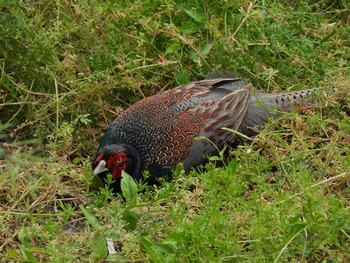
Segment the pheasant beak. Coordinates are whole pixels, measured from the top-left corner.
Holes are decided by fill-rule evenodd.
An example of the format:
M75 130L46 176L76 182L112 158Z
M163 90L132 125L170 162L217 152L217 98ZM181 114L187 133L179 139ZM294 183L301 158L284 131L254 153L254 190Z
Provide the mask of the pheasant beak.
M94 177L95 176L101 173L105 172L109 170L110 169L106 168L106 162L103 160L101 160L95 168L93 172Z

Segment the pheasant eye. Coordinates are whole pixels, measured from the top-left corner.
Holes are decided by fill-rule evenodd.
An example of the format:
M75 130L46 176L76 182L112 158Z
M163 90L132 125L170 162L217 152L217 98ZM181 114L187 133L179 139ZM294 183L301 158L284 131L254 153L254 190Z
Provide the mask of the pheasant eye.
M120 157L117 159L117 163L122 163L123 161L122 157Z

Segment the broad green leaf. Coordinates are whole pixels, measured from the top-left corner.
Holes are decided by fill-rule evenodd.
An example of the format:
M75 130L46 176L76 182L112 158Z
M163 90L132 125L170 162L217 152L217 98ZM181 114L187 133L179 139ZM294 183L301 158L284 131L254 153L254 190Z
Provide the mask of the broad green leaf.
M209 53L213 46L213 44L208 44L206 45L200 49L200 54L204 57L206 57Z
M54 232L60 230L60 228L59 223L52 220L52 218L49 218L45 226L44 227L44 231L49 233L50 234L56 233Z
M202 23L206 22L206 16L203 15L188 9L183 10L191 17L198 22Z
M179 86L180 85L185 84L189 82L190 81L188 75L186 73L182 72L176 72L175 76L176 78L176 80Z
M91 180L90 189L90 191L95 191L104 187L104 184L102 180L99 176L93 176Z
M182 232L176 232L178 233L174 233L167 236L162 242L164 244L170 244L175 246L179 244L184 238L184 233Z
M144 236L141 237L141 242L142 246L146 251L150 258L154 260L158 259L158 261L161 255L157 255L152 249L153 242L148 238Z
M143 247L147 252L151 259L155 261L161 262L162 261L160 260L173 251L172 247L166 244L162 244L156 243L144 236L142 236L141 239L141 243Z
M26 227L22 226L20 230L18 235L18 239L23 243L28 239L28 232Z
M25 262L35 263L40 262L37 259L27 247L23 245L20 245L20 250L21 248L22 253L26 260Z
M125 226L126 229L130 231L132 231L136 229L136 225L139 217L138 213L129 210L125 210L123 213L122 218L127 224Z
M172 173L175 178L179 177L183 173L184 169L183 163L178 163L175 168L172 172Z
M222 159L218 156L210 156L209 159L211 161L219 161Z
M121 188L123 195L127 202L128 202L133 205L136 204L137 196L137 192L138 190L137 185L133 178L130 175L123 171L122 174L121 184Z
M75 164L76 165L84 160L84 158L79 157L75 157L73 160L73 164Z
M46 251L45 248L37 246L32 246L31 248L30 246L30 250L33 254L33 252L39 253L43 255L47 252Z
M204 232L208 226L210 220L206 218L203 218L202 222L200 224L200 233L204 233Z
M219 157L223 158L224 155L226 150L226 146L224 146L219 152Z
M105 239L99 231L97 231L92 241L92 249L95 255L98 260L101 260L107 257L108 253L106 241Z
M153 249L158 253L164 253L165 255L172 252L173 250L174 249L170 246L166 244L154 243L152 249Z
M198 26L197 26L194 24L186 24L182 26L179 29L179 31L180 33L191 34L198 32Z
M288 234L291 238L293 236L300 231L306 227L306 224L295 224L291 226L289 231Z
M85 216L87 220L92 226L94 229L98 230L102 229L102 227L98 219L86 208L81 204L80 206L79 206L81 210Z
M141 243L143 247L143 248L147 250L151 248L152 244L152 242L148 237L142 236L141 239Z
M166 50L165 55L174 53L175 52L181 49L181 45L178 43L174 43L169 46L168 47Z
M230 171L231 173L235 174L238 164L237 160L236 159L232 159L228 164L227 167Z
M189 54L190 59L194 62L198 64L200 61L200 59L196 52L192 50Z
M6 253L9 257L14 258L18 257L19 253L18 253L15 251L11 249L7 248L6 251Z
M300 218L303 217L299 214L297 214L297 215L293 217L288 220L289 224L295 224L300 221Z
M199 63L200 61L200 57L206 57L209 53L213 46L213 44L207 44L207 45L199 47L197 52L193 50L191 51L190 51L189 55L190 59L196 63Z

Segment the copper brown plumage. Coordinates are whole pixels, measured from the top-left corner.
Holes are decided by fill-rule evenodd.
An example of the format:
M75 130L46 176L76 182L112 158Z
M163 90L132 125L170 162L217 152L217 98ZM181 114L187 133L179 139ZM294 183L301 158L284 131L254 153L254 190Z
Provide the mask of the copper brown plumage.
M296 101L300 101L317 89L292 92L274 93L254 93L251 85L244 85L243 79L235 78L218 78L216 79L207 79L186 84L144 99L136 103L119 115L106 130L97 152L93 165L94 173L103 177L106 172L112 173L113 179L117 180L116 187L118 189L122 170L126 171L137 180L141 178L142 171L149 170L153 179L172 170L178 163L182 162L186 171L206 162L207 157L217 153L217 148L221 149L225 144L234 145L240 140L236 134L223 129L225 127L238 131L249 136L254 135L256 127L265 123L269 117L277 117L276 109L280 111L290 111ZM210 140L194 140L200 136L204 136Z

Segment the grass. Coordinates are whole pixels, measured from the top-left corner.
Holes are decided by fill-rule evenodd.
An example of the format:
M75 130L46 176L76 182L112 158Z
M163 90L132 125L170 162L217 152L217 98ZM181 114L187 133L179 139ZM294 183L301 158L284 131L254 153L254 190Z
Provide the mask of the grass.
M350 5L345 1L290 1L286 3L275 1L144 1L64 1L46 0L34 2L5 0L0 3L0 80L0 258L5 262L76 262L80 261L171 262L346 262L350 261L349 188L350 158L349 145L350 123L349 75L350 43ZM203 78L209 72L222 69L232 71L246 78L260 89L267 91L295 90L323 85L338 87L340 95L324 94L315 108L283 115L279 120L268 123L257 137L228 152L226 168L213 161L204 167L185 176L179 168L173 180L158 187L148 187L126 180L125 198L113 195L107 187L95 192L90 165L103 130L111 120L125 108L139 99L189 81ZM115 254L107 255L106 237L114 244Z

